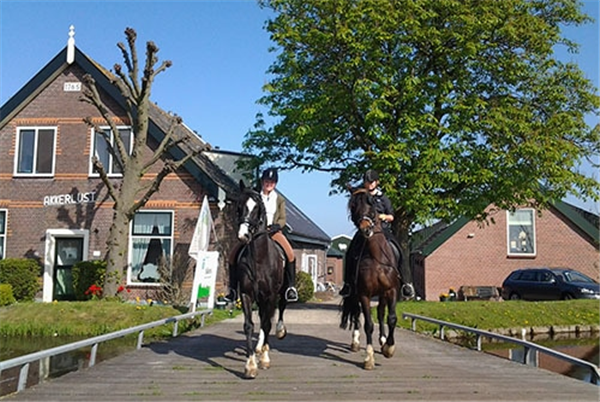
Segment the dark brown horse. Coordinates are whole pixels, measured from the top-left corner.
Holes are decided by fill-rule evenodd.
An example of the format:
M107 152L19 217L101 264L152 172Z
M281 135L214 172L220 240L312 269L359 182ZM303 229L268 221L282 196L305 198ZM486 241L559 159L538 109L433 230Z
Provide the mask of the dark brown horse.
M360 316L362 312L364 323L364 329L367 340L366 350L367 354L364 363L364 368L368 370L373 369L375 365L372 341L374 328L374 324L371 314L371 299L378 297L377 314L380 331L379 341L382 353L386 358L392 357L395 351L395 345L394 332L397 321L396 308L400 279L397 268L397 257L393 250L384 233L370 193L364 189L360 189L353 192L349 202L350 218L363 238L359 243L358 250L348 250L357 256L357 273L356 290L344 299L342 305L342 319L340 327L346 329L352 323L353 335L351 349L356 352L360 349L359 332ZM387 308L387 332L385 326L385 318Z
M259 367L265 369L270 367L269 346L269 336L272 326L272 319L278 302L279 316L276 328L276 334L279 339L283 339L287 333L283 320L283 315L287 304L284 295L284 271L285 257L282 251L270 237L267 231L267 221L265 208L259 193L247 187L240 180L241 197L238 203L237 216L239 225L238 230L238 237L244 244L239 253L235 270L237 274L244 317L243 329L246 336L246 349L247 359L245 367L245 378L255 378ZM260 330L256 344L253 348L254 324L252 318L252 308L255 303L258 308L258 314L260 318Z

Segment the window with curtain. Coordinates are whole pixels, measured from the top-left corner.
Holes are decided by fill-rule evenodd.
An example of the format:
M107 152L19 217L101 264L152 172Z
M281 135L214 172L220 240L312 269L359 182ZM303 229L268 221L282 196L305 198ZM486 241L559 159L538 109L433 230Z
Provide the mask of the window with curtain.
M519 209L513 212L507 211L507 230L508 234L507 238L508 242L508 255L513 256L534 256L536 252L535 231L535 211L532 209Z
M56 128L52 127L21 127L17 131L15 170L15 175L22 176L40 176L51 177L54 173L55 149L55 144Z
M102 128L103 131L99 132L93 132L93 147L94 149L92 155L95 155L103 165L108 176L119 176L122 174L122 170L116 158L119 158L114 135L110 128ZM132 148L133 136L129 127L118 127L118 134L125 147L127 153L130 153ZM94 168L90 158L90 169L91 175L98 175L97 171ZM114 157L110 150L112 146L115 152Z
M128 284L160 284L159 266L161 259L170 258L172 254L173 234L173 211L138 211L131 223L130 236L131 242L129 255L130 259L128 278Z

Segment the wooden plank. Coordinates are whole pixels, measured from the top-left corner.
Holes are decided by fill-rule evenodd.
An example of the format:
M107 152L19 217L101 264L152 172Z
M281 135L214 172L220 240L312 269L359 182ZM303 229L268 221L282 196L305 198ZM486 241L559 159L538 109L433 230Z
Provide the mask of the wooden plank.
M403 330L397 331L397 349L394 357L386 360L376 347L376 368L372 372L362 369L365 335L361 333L363 349L355 354L349 350L351 331L339 329L340 316L335 304L323 305L293 305L286 313L288 335L284 340L271 339L271 369L260 371L255 380L243 379L245 358L241 316L181 336L173 340L148 345L141 349L100 363L93 367L66 375L1 399L13 401L185 401L192 400L237 401L242 400L281 401L302 400L337 401L341 400L502 401L598 401L599 386L540 369L524 365Z

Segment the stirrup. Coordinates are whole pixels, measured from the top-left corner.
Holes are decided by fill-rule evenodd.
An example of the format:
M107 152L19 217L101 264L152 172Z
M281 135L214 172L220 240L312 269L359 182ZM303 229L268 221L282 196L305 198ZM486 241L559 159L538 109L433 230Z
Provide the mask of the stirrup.
M414 299L415 295L414 287L413 286L411 283L407 283L407 284L402 285L401 292L402 296L407 299Z
M298 301L298 295L297 290L293 287L289 287L286 291L285 293L285 297L286 301L290 302L294 302Z
M235 290L231 289L229 292L223 299L225 302L230 303L236 302L237 299Z

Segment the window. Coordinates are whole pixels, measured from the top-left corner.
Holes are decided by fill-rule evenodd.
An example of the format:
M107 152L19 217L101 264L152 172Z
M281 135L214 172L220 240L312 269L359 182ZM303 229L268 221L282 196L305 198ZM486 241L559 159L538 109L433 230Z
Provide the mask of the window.
M17 149L15 155L15 175L24 176L43 176L50 177L54 174L55 148L55 140L56 128L40 127L29 127L25 128L18 128L17 133Z
M7 233L7 210L0 210L0 260L4 259L5 257L6 231Z
M535 234L534 209L520 209L513 212L507 211L508 237L508 254L512 256L534 256L536 252L535 245Z
M131 235L130 256L130 260L128 276L128 283L132 284L151 283L160 284L160 278L158 266L162 257L168 258L172 255L173 233L172 223L173 221L173 215L172 211L141 211L136 213L132 222L130 231Z
M98 132L93 132L93 151L92 155L96 156L102 164L108 176L118 176L122 174L122 171L117 160L113 156L109 150L113 146L118 158L118 152L116 147L114 135L110 128L102 128L103 132ZM133 137L131 134L131 129L127 127L117 127L118 133L126 149L127 153L131 153ZM91 175L98 175L97 171L94 168L90 160L90 169ZM109 143L106 139L104 133L109 137Z

